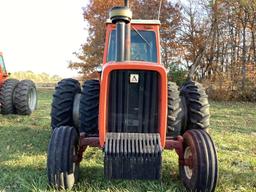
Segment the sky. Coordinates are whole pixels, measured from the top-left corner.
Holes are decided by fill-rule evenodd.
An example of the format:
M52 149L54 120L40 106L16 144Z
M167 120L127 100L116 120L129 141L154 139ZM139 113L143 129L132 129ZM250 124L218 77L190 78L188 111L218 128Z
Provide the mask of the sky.
M77 75L77 72L72 70L67 67L70 60L76 61L76 57L72 53L78 51L83 43L85 42L88 34L86 30L86 24L83 18L83 14L82 7L85 7L89 0L0 0L0 52L3 52L6 66L8 72L25 71L30 70L37 73L45 72L51 75L58 75L64 77L72 77Z

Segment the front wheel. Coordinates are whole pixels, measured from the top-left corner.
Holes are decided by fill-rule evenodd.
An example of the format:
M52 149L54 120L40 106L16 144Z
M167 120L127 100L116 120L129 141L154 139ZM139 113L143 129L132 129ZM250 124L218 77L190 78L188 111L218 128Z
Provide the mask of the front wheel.
M78 179L78 175L79 163L75 161L78 151L78 135L76 129L72 127L66 126L62 126L55 129L54 130L51 137L48 148L47 165L48 179L49 185L57 189L71 189Z
M211 138L207 132L203 130L187 130L183 136L184 140L184 149L183 153L184 157L184 162L189 162L189 165L180 163L179 168L180 176L183 183L187 190L195 192L199 191L204 192L210 192L214 191L217 183L218 173L218 167L217 156L214 144Z

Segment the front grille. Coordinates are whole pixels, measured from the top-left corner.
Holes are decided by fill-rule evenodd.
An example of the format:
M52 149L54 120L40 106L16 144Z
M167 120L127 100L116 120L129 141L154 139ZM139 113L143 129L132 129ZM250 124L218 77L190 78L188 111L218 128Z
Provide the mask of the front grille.
M147 133L158 133L158 127L159 93L160 93L159 86L159 75L156 71L128 70L115 70L110 73L109 91L108 110L108 132ZM130 79L133 74L138 75L139 78L137 83L131 83Z

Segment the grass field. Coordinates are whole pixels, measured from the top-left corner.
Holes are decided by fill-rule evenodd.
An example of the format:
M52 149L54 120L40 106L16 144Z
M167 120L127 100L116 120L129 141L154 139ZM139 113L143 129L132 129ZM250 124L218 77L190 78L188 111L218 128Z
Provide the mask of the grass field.
M52 91L40 91L39 98L39 109L30 117L17 116L13 115L7 116L0 116L0 191L46 191L51 189L47 188L46 163L46 154L50 132L50 118L49 116ZM246 191L256 191L256 103L216 102L211 102L211 127L210 132L215 141L218 153L219 167L219 178L217 190L221 192ZM108 192L113 191L136 191L140 192L149 191L184 191L178 173L177 155L173 152L169 151L165 151L163 157L163 165L162 180L158 182L138 181L109 181L104 179L103 174L103 158L102 151L94 148L89 148L84 155L84 158L81 165L80 177L80 181L73 190L78 191L104 191Z

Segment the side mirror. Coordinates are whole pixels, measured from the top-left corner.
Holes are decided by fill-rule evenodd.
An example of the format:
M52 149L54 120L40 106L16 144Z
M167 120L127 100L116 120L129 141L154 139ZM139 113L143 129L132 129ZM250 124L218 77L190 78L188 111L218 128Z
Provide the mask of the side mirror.
M96 69L97 72L100 73L102 72L102 66L100 65L101 66L97 66Z

